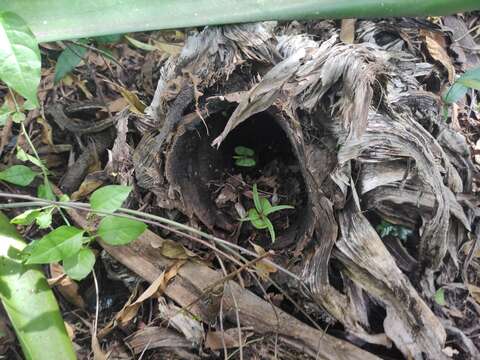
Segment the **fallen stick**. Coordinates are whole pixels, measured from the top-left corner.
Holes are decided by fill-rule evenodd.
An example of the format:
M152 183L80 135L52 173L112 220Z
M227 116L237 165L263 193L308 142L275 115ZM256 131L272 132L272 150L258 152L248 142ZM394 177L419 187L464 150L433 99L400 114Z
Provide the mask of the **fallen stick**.
M177 275L167 287L164 294L184 308L194 303L190 311L207 323L214 320L218 313L218 306L221 298L223 302L223 312L228 320L235 323L237 310L242 326L252 327L257 334L278 334L282 338L292 339L303 344L313 353L318 354L317 359L360 360L378 360L378 357L359 348L346 341L336 338L309 326L257 296L234 281L228 281L226 289L221 296L210 295L207 300L196 301L203 292L221 279L223 275L219 272L210 268L202 262L191 259L185 265L181 267ZM99 240L100 245L115 259L147 281L152 282L159 277L164 269L171 265L174 260L168 259L161 254L162 245L166 241L153 232L148 230L131 244L123 246L111 246ZM88 228L89 224L84 216L72 209L66 210L76 224L84 228Z

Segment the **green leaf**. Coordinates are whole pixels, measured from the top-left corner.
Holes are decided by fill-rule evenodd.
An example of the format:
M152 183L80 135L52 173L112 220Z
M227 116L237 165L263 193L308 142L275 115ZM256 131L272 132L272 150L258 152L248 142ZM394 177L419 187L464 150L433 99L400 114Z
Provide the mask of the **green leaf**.
M458 82L459 83L469 88L480 90L480 79L459 79Z
M37 189L37 197L49 200L54 201L56 200L56 196L53 192L52 187L48 179L44 177L44 183L39 185Z
M28 161L41 168L46 170L46 168L44 164L38 159L31 155L25 152L22 148L18 147L17 148L17 156L16 154L17 159L21 160L22 161Z
M443 288L439 288L435 293L434 295L434 299L436 303L442 306L444 306L446 305L445 296L445 292Z
M37 216L35 220L40 229L44 229L49 227L52 223L52 215L54 208L55 207L49 207L49 208L43 211Z
M269 200L265 197L260 197L260 204L262 211L261 209L261 213L264 215L268 215L265 213L270 210L272 207L272 206Z
M266 215L266 216L275 212L287 209L294 209L294 207L289 205L276 205L278 206L273 206L269 208L270 209L264 211L264 215Z
M68 74L75 69L75 68L81 61L84 57L87 52L87 48L74 44L70 44L64 49L58 58L56 63L55 70L54 83L57 84L61 80Z
M94 266L95 262L95 256L92 250L88 248L83 248L75 254L63 260L63 266L66 273L69 277L75 280L80 280L86 277L92 270Z
M234 148L234 152L238 155L240 155L248 157L253 157L255 154L254 150L250 148L242 146L238 146Z
M461 98L465 96L468 90L469 89L465 86L457 82L453 84L443 96L443 99L446 103L451 104L456 102Z
M251 158L242 157L235 159L235 165L242 167L253 167L257 164L256 163L255 159Z
M132 189L130 186L116 185L108 185L110 186L105 186L97 190L91 195L90 199L90 203L92 210L98 211L109 212L113 212L120 208L122 204L127 198Z
M37 41L35 37L24 20L16 14L8 12L2 12L0 15L0 77L6 84L28 100L37 105L38 104L37 91L41 75L41 62L40 53Z
M111 34L113 35L108 35L92 37L91 40L92 40L96 43L102 45L106 45L113 44L117 43L121 41L124 35L125 34Z
M274 241L275 243L275 233L273 225L269 219L267 218L265 218L265 223L270 235L273 244Z
M100 223L97 233L105 242L111 245L125 245L135 240L146 230L147 226L145 223L136 220L114 216L106 216Z
M22 123L26 118L25 114L21 112L14 112L12 116L12 121L16 123Z
M135 47L146 51L154 51L158 49L154 46L137 40L129 36L125 35L125 39L129 42Z
M265 229L267 226L264 220L256 210L257 209L250 209L248 212L248 218L253 226L257 229Z
M258 213L260 213L262 212L262 208L259 195L257 188L257 184L255 183L253 186L253 199L255 206L256 209Z
M8 105L6 101L5 101L0 108L0 126L3 126L8 118L14 111L11 110Z
M39 209L30 209L25 211L11 220L10 222L13 224L24 225L29 225L41 214L41 210Z
M57 228L39 240L32 250L31 253L26 262L28 264L39 264L56 262L72 256L82 248L83 230L70 226L66 226L64 225Z
M38 106L30 100L27 99L24 103L23 105L23 109L28 111L36 109Z
M29 167L22 165L15 165L0 172L0 180L2 180L16 185L23 186L28 186L34 179L38 174L30 169Z

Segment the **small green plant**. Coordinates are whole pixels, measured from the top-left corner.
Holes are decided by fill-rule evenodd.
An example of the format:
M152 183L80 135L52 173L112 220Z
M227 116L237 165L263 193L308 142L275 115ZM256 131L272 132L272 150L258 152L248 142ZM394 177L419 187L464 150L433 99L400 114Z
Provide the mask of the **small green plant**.
M412 234L412 230L405 227L393 224L390 223L384 220L382 220L382 222L376 227L377 233L379 233L382 238L386 236L392 236L400 238L402 241L406 241L408 236Z
M235 159L235 164L236 166L245 167L253 167L256 165L255 154L254 150L250 148L243 146L237 146L234 150L236 155L233 156L233 159Z
M287 209L292 209L295 207L288 205L282 205L272 206L268 199L264 197L259 196L256 183L253 186L253 199L255 208L249 209L247 217L240 221L250 221L253 226L257 229L268 229L273 244L275 240L275 232L274 227L268 216L273 213L279 211Z
M478 67L467 71L456 80L447 90L443 95L443 100L445 104L443 111L444 113L444 117L447 118L448 116L448 109L446 105L450 105L456 102L465 96L468 90L471 89L480 90L480 67Z
M101 212L102 219L95 233L85 234L85 230L68 225L59 226L38 240L31 243L21 252L25 264L44 264L62 261L65 272L73 279L80 280L86 277L92 270L95 263L95 256L89 245L97 236L110 245L124 245L138 238L147 228L146 224L140 221L113 215L115 211L119 209L131 191L131 187L118 185L109 185L96 190L90 197L90 205L93 212ZM35 221L42 229L51 225L51 212L58 207L53 205L38 209L30 209L12 219L11 223L19 225L29 225ZM67 203L69 198L64 198L60 200Z

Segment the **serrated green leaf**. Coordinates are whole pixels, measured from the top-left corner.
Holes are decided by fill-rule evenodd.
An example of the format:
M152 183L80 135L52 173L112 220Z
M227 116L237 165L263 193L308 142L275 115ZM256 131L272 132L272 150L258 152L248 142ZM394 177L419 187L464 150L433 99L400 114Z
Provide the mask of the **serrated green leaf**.
M245 167L253 167L257 164L256 163L255 159L251 158L241 157L235 160L235 164L236 166Z
M25 211L11 220L10 222L13 224L22 225L29 225L35 221L36 217L40 215L42 210L38 209L30 209Z
M260 213L262 212L262 209L259 194L257 189L257 185L256 182L253 186L253 199L256 210Z
M26 118L25 114L21 112L14 112L12 116L12 121L16 123L22 123Z
M54 83L57 84L61 80L68 74L75 69L75 68L81 61L84 57L87 52L87 48L74 44L70 44L64 49L58 58L56 63L55 70Z
M267 218L265 218L265 223L270 235L273 244L274 241L275 243L275 233L273 225L269 219Z
M273 206L269 208L270 209L264 211L264 215L266 215L266 216L275 212L287 209L294 209L294 207L289 205L276 205L278 206Z
M445 292L443 288L440 288L435 292L434 297L435 302L439 305L444 306L446 305L445 296Z
M146 230L147 226L146 224L140 221L116 216L106 216L100 223L97 233L105 242L111 245L125 245L135 240Z
M52 223L52 214L54 209L53 207L49 207L41 212L36 218L35 221L41 230L42 229L48 228Z
M56 262L67 258L74 255L81 249L84 230L79 229L71 226L65 226L65 225L57 228L39 240L37 244L33 248L30 255L25 263L32 264L39 264Z
M132 189L130 186L116 185L108 185L96 190L90 197L90 203L92 210L98 211L109 212L113 212L120 208L122 204L127 198Z
M250 148L243 146L238 146L234 148L234 152L238 155L240 155L248 157L253 157L255 154L254 150Z
M32 170L28 167L23 165L14 165L0 172L0 180L1 180L20 186L28 186L34 179L38 174Z
M24 20L16 14L8 12L0 12L0 79L21 95L38 106L37 91L40 80L41 61L39 47L35 37Z
M67 275L71 278L75 280L80 280L86 277L92 270L94 266L95 262L95 256L92 250L88 248L83 248L75 254L63 260L63 267Z

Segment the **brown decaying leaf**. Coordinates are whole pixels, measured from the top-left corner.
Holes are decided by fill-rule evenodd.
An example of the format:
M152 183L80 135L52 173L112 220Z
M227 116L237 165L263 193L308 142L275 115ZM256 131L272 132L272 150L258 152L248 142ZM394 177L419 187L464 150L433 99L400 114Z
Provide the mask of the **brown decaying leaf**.
M355 29L356 19L342 19L341 22L340 40L347 44L353 44L355 39Z
M192 257L196 256L195 254L187 249L181 244L178 242L170 240L166 240L162 245L160 252L163 256L170 259L185 260Z
M477 286L472 284L468 284L467 287L469 291L470 294L477 303L478 304L480 305L480 287Z
M142 303L146 300L152 297L155 297L163 293L167 286L169 281L174 277L175 277L178 271L185 263L185 261L176 261L170 268L166 270L153 282L150 285L138 298L138 299L131 304L123 308L122 311L117 314L116 319L118 321L119 325L124 326L132 320L136 315Z
M213 350L219 350L225 348L235 348L240 346L238 332L238 328L230 328L222 332L220 331L209 331L206 337L205 344L206 348ZM242 329L242 333L241 337L242 341L242 346L246 346L245 345L249 337L253 335L253 332L248 332L247 329Z
M84 301L79 292L79 288L78 284L65 275L63 268L60 264L54 263L49 265L50 273L55 282L49 282L49 284L55 285L62 296L71 304L79 308L83 309L87 306Z
M444 66L448 73L448 79L451 84L455 81L455 70L451 60L445 49L445 41L442 35L440 35L424 30L421 31L425 38L425 42L429 53L435 60L439 62Z

